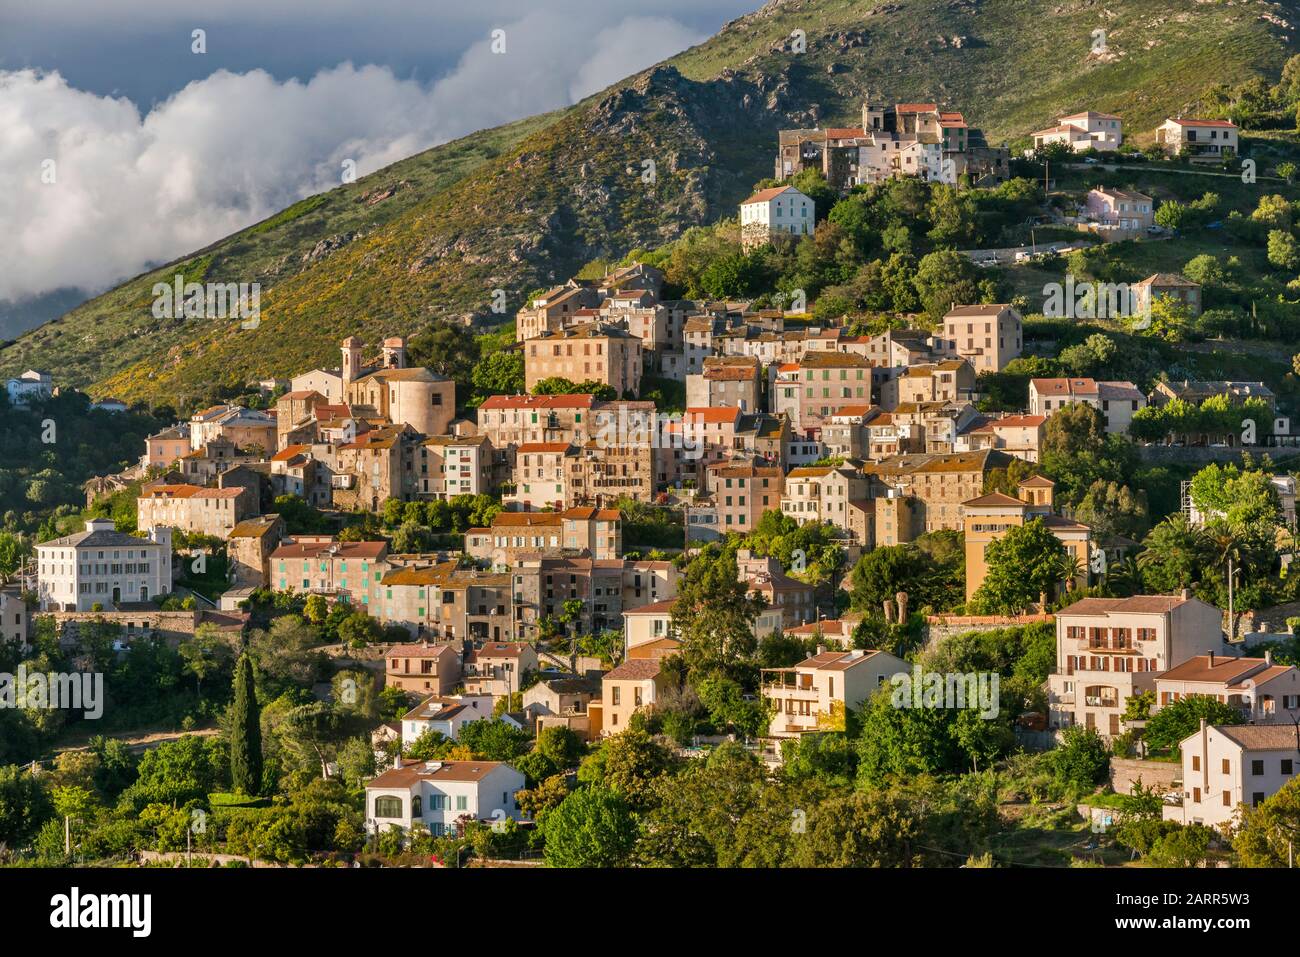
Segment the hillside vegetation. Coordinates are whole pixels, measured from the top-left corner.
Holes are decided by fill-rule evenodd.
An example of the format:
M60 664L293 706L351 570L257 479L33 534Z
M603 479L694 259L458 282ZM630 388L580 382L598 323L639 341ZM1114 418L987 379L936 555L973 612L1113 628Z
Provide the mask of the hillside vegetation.
M500 288L512 315L529 291L571 275L587 262L669 242L689 227L730 215L755 181L770 174L776 131L786 126L852 122L867 91L891 101L935 99L962 111L996 143L1044 126L1061 111L1091 108L1120 113L1140 141L1164 115L1192 109L1208 85L1276 74L1292 50L1297 4L1124 0L1106 3L1033 0L903 0L871 6L839 0L788 0L734 21L712 39L569 109L466 137L315 197L188 257L123 284L0 350L0 376L34 366L95 394L186 406L267 376L285 376L320 363L337 364L337 341L351 333L372 342L386 334L418 332L438 316L495 320L489 305ZM243 330L237 320L158 320L151 315L152 286L181 272L190 281L261 283L262 323ZM1093 52L1093 30L1106 29L1106 52ZM806 34L806 51L793 50L796 29ZM644 181L648 160L654 163L654 182Z

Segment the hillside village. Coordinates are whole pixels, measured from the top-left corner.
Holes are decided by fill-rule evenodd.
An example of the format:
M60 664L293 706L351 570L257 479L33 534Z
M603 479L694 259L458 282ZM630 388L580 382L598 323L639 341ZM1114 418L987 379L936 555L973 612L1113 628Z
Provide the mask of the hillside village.
M1239 127L1227 119L1170 116L1139 153L1117 115L1090 110L1057 117L1020 152L992 144L945 103L863 103L861 127L781 131L772 170L727 222L662 250L643 250L530 295L494 356L515 388L469 397L454 377L413 361L407 337L343 338L334 364L249 386L257 401L198 408L146 436L136 464L85 483L85 505L19 542L0 604L8 657L113 669L156 644L177 654L188 723L213 719L219 680L246 703L255 662L268 764L257 780L341 782L328 841L301 835L270 852L292 861L323 854L433 854L446 866L465 848L481 860L538 857L563 865L738 863L746 854L713 835L698 861L655 843L687 801L738 774L784 818L803 805L828 846L781 837L762 859L802 864L1107 863L1191 864L1272 861L1279 845L1254 822L1279 791L1294 792L1300 699L1300 590L1289 574L1296 524L1294 398L1250 377L1153 377L1140 360L1223 331L1232 265L1202 252L1129 281L1113 256L1170 255L1192 230L1229 220L1226 202L1202 206L1078 178L1129 165L1240 174ZM946 856L835 858L836 821L878 813L816 788L856 783L889 802L928 797L971 818L967 832L933 837ZM212 787L178 797L212 810L211 854L262 848L255 828L285 811L214 777ZM1269 260L1299 259L1290 230L1294 205L1264 186L1231 229L1264 228ZM627 824L601 858L585 858L555 823L602 812ZM37 414L60 390L36 369L6 383L9 406ZM697 278L717 295L687 298L675 266L692 242L720 244ZM975 246L995 217L1043 231L1014 247ZM1065 266L1069 288L1033 293L1002 273ZM29 728L4 762L36 760L58 735ZM968 794L959 782L998 766L992 793ZM165 806L138 783L125 793L139 811ZM128 403L101 398L92 411L123 421ZM142 831L134 850L178 850ZM105 857L125 850L87 830Z

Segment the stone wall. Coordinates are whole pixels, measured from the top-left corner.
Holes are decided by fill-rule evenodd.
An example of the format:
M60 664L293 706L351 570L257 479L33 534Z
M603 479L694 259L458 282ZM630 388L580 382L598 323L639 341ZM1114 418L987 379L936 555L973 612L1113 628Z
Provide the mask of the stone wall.
M1000 629L1054 621L1054 615L1037 615L1007 616L972 616L938 615L928 616L923 627L924 642L927 646L957 634L974 631L985 632Z
M1144 788L1154 788L1161 793L1173 790L1175 780L1181 779L1181 764L1177 763L1112 757L1110 764L1110 783L1113 791L1119 794L1132 794L1133 786L1139 779Z

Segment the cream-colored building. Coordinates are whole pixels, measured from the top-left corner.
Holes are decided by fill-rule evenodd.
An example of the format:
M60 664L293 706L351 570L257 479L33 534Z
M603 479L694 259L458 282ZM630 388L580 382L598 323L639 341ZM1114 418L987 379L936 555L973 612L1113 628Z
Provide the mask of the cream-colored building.
M489 493L493 486L494 451L490 440L484 435L455 436L440 435L427 438L420 442L418 456L415 465L417 470L418 494L422 497L437 499L450 499L460 495L475 495Z
M821 429L827 421L843 407L870 404L872 399L872 368L870 360L856 354L826 351L806 353L798 363L780 366L773 390L774 411L788 415L793 431L805 434Z
M1039 462L1047 415L1007 415L986 421L960 434L957 438L956 451L973 451L981 449L995 449L1032 463Z
M1008 304L956 305L943 317L942 341L936 341L936 351L951 357L967 359L976 373L1000 372L1011 360L1020 356L1022 351L1023 326L1022 317L1014 307Z
M850 467L817 466L792 469L785 479L785 488L780 500L781 511L801 525L810 522L828 522L840 529L849 530L849 503L868 498L869 480L862 472Z
M479 433L487 437L500 458L512 467L517 446L527 443L558 442L582 444L591 436L594 396L587 394L549 396L491 396L477 410L477 425Z
M204 488L192 485L156 485L143 488L137 501L137 526L145 532L161 525L182 529L188 532L225 539L241 521L258 513L256 497L250 489L241 487L225 488Z
M415 643L394 645L389 649L385 659L385 685L406 691L440 695L449 694L462 679L461 641L433 642L425 640Z
M1244 805L1255 807L1293 780L1300 765L1300 751L1297 747L1295 728L1289 725L1207 725L1203 719L1199 730L1181 742L1182 786L1181 803L1174 805L1167 803L1162 807L1162 817L1185 825L1196 823L1212 827L1231 826L1237 823L1238 809Z
M579 322L578 314L592 309L600 304L600 296L594 288L572 282L554 288L533 299L528 307L520 310L516 316L516 340L522 342L546 333L557 332Z
M1057 668L1048 680L1049 722L1053 729L1082 724L1109 738L1123 732L1122 718L1130 696L1155 688L1157 675L1201 654L1224 652L1221 610L1184 592L1177 596L1141 595L1125 598L1085 598L1056 613Z
M527 785L524 775L506 763L489 761L434 761L406 763L399 758L394 766L366 784L366 826L368 834L396 828L406 831L425 829L435 837L458 836L465 821L490 822L507 819L522 820L515 795Z
M530 392L542 380L559 377L577 383L593 381L610 386L621 397L632 397L638 394L643 368L641 339L616 326L592 322L541 335L525 343L525 363L526 387Z
M117 532L112 519L90 519L82 532L41 543L36 546L37 570L37 590L41 611L92 611L97 605L105 609L124 604L141 603L172 591L172 529L155 525L145 539Z
M1122 381L1099 381L1088 378L1035 378L1030 380L1030 412L1034 415L1050 416L1067 405L1074 403L1088 404L1102 413L1107 433L1126 434L1135 412L1147 405L1146 397L1133 383Z
M1087 525L1054 514L1050 487L1045 501L1040 498L1036 503L1034 493L1040 490L1040 486L1032 485L1018 488L1020 497L1015 498L996 491L962 503L965 549L966 601L971 600L988 575L987 551L990 544L1003 538L1010 529L1021 527L1037 519L1061 542L1070 557L1077 559L1081 573L1076 584L1086 584L1092 543L1091 530Z
M632 715L639 711L653 707L668 686L667 676L661 673L661 662L657 659L629 659L605 674L602 680L601 713L601 735L606 736L618 734L626 730Z
M563 509L571 497L567 488L570 475L569 462L580 454L576 447L562 442L548 443L524 443L516 449L516 461L513 474L513 487L503 494L502 503L517 505L525 509Z
M1059 143L1066 145L1072 152L1081 153L1093 149L1100 151L1117 151L1123 142L1121 117L1089 110L1083 112L1060 117L1056 126L1034 132L1032 136L1035 149Z
M1156 129L1156 142L1168 155L1177 156L1185 151L1194 162L1217 162L1236 155L1239 148L1238 137L1239 129L1232 121L1182 118L1169 118Z
M762 695L775 707L768 733L773 738L796 738L807 732L844 730L845 710L859 707L886 684L895 673L910 673L908 662L884 651L855 649L847 651L821 651L792 667L762 670Z
M1193 657L1160 675L1156 681L1155 712L1187 697L1209 697L1239 710L1245 722L1253 724L1281 724L1289 726L1300 720L1300 672L1292 665L1274 664L1270 652L1262 658L1248 657L1233 657L1212 653Z
M383 418L395 425L405 425L426 436L446 435L455 416L455 382L426 368L407 367L405 338L391 337L383 341L381 358L368 362L363 359L364 344L357 337L351 336L342 342L342 376L343 392L354 416L365 418Z

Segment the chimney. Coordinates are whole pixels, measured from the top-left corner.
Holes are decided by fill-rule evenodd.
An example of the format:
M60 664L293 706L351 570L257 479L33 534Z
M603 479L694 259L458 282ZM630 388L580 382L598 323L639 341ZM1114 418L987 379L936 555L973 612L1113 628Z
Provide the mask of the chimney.
M816 655L823 655L826 651L826 646L820 644L816 646Z
M1215 653L1212 649L1208 654L1209 664L1209 668L1213 669L1215 665Z
M394 768L399 769L403 767L403 759L399 751L394 758Z
M1191 590L1187 588L1183 588L1180 593L1180 597L1184 600L1189 600L1192 596Z
M1207 719L1203 717L1200 720L1200 730L1203 735L1205 731L1207 726Z
M1265 653L1264 658L1266 666L1272 666L1272 657L1271 650L1266 650Z

